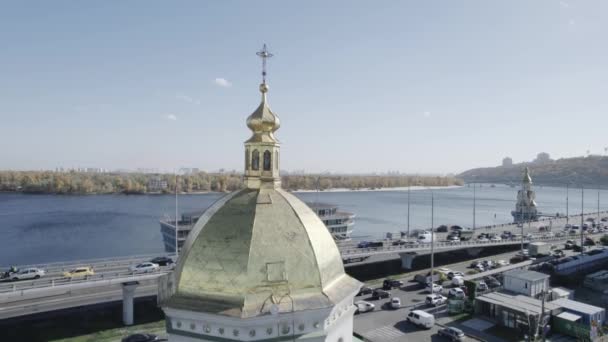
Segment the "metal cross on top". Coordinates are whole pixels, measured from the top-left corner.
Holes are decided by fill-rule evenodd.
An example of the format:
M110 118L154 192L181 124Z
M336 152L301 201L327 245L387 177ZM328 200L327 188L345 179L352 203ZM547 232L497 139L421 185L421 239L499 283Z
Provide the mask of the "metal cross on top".
M262 50L258 51L256 55L262 58L262 70L263 82L265 85L266 69L266 60L269 58L273 57L273 54L268 51L266 44L264 44Z

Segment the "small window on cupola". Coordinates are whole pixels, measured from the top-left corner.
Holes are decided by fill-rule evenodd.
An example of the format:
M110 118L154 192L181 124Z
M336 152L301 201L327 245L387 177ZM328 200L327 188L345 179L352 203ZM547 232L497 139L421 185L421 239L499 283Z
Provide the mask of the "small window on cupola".
M264 153L263 170L266 171L270 171L271 169L271 152L267 150Z
M259 170L259 152L258 150L254 150L252 154L252 170Z

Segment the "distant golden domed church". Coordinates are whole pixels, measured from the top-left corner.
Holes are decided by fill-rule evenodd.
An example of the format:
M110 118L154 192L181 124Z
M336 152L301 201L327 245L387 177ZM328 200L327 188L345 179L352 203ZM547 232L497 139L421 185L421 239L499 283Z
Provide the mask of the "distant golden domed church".
M268 86L265 79L265 60L272 56L265 47L257 54L264 59L263 83L259 87L262 99L259 107L247 118L247 125L254 134L245 142L245 188L227 195L208 208L198 221L187 239L175 270L173 282L160 282L161 304L166 316L167 331L171 342L211 341L314 341L352 342L354 305L353 299L362 284L345 274L339 250L324 224L306 204L282 189L279 173L280 145L274 135L280 124L279 118L272 112L267 102Z

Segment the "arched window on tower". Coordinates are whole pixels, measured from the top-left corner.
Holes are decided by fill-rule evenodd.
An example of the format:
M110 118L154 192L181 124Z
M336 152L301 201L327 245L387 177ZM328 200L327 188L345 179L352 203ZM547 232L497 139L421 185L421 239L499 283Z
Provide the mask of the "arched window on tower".
M257 149L253 151L252 156L252 170L259 170L259 152Z
M249 149L246 149L245 154L245 169L248 170L249 170L250 166L250 153Z
M266 171L270 171L272 163L271 162L271 152L268 150L267 149L264 153L263 170Z

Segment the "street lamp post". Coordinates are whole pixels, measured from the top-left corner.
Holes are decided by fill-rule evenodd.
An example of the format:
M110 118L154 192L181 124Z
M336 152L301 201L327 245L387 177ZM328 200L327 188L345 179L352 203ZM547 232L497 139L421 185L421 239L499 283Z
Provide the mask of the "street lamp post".
M176 170L175 177L175 248L176 262L179 255L179 228L178 207L178 174Z
M432 295L434 292L433 288L434 282L434 194L432 188L431 191L431 289L430 287Z
M476 183L473 183L473 230L477 229L476 228Z
M580 228L581 256L584 252L584 241L583 236L584 228L583 230L584 220L584 188L585 187L581 186L581 226Z
M600 218L600 187L598 183L597 201L597 225L599 225L601 221Z
M569 224L569 183L567 183L566 203L566 223Z
M410 234L410 183L408 180L408 195L407 214L407 239L409 242Z

